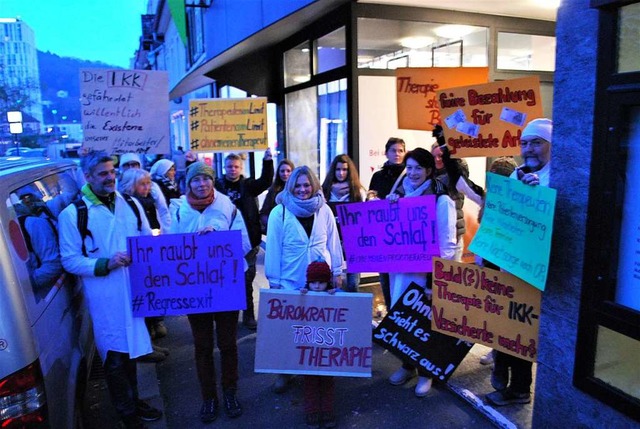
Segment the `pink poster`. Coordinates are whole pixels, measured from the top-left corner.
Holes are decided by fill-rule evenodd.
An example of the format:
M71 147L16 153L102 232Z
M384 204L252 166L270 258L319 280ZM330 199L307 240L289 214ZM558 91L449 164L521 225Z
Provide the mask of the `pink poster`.
M437 235L435 196L421 196L423 197L402 198L395 203L384 200L338 205L337 209L339 224L342 234L348 272L430 272L432 268L432 257L440 257Z

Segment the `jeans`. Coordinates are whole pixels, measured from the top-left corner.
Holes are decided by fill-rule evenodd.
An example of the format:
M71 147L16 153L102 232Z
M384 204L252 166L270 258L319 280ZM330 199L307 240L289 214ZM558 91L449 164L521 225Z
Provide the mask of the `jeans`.
M255 317L254 311L253 292L253 282L256 276L256 268L257 254L260 248L261 247L257 246L252 249L245 255L245 259L248 264L248 268L245 274L245 287L247 307L245 313L252 321ZM242 318L246 319L245 317Z
M347 273L346 276L346 285L344 286L344 290L348 292L358 292L358 288L360 281L360 274L358 273Z
M135 415L136 411L135 405L138 398L136 360L130 359L129 354L113 351L108 351L104 364L105 378L111 399L115 409L121 417L125 417Z
M221 382L223 390L236 389L238 377L237 323L238 319L238 311L197 314L188 315L194 341L196 367L203 400L218 398L216 384L216 378L214 360L214 322L217 338L217 344L221 358Z
M494 358L494 373L505 380L509 380L509 369L511 369L511 375L509 387L513 392L520 393L530 393L530 389L532 382L532 362L498 351L496 351Z
M379 280L384 299L387 310L390 310L391 306L390 282L389 274L387 273L379 273Z

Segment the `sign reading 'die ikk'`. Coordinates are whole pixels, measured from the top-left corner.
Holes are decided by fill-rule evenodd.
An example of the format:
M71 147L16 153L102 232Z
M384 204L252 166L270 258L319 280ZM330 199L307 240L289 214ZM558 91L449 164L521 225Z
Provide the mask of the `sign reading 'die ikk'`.
M541 290L545 288L548 271L556 196L556 190L547 187L526 185L519 181L491 173L487 173L487 193L483 216L480 226L469 248L474 253L490 261Z
M128 252L132 259L130 274L132 305L133 312L136 317L147 316L180 315L210 312L241 310L246 308L246 302L244 282L244 264L240 231L220 231L202 235L190 234L169 234L155 237L151 236L128 237Z
M245 99L200 99L190 100L189 118L190 144L191 149L197 152L206 152L253 151L266 150L268 146L267 119L267 98L247 98Z
M443 123L440 114L440 106L437 96L437 92L443 89L468 85L487 83L489 71L487 67L459 67L455 68L396 68L397 111L398 115L398 129L433 130L434 125Z
M452 155L459 157L489 156L494 157L520 154L520 138L522 130L529 121L542 116L539 78L537 76L448 89L437 92L446 140Z
M258 323L260 327L256 341L255 372L262 373L271 373L371 377L372 354L371 321L372 295L367 293L352 294L339 292L334 295L323 292L309 292L303 295L298 290L268 289L261 289Z
M474 344L433 331L431 327L432 323L432 317L431 302L427 300L423 288L412 282L387 315L373 331L373 340L408 364L415 366L421 375L434 377L446 382Z
M396 203L391 203L387 200L337 205L337 210L347 262L347 272L425 272L431 270L431 258L440 255L437 236L435 196L421 196L423 197L402 198Z
M541 291L508 273L442 259L434 258L433 281L432 329L470 342L483 344L497 350L530 361L536 361L537 355Z
M136 153L161 154L170 152L169 108L168 91L168 73L164 71L93 69L80 69L80 75L82 124L84 136L84 146L94 150L103 150L111 154Z

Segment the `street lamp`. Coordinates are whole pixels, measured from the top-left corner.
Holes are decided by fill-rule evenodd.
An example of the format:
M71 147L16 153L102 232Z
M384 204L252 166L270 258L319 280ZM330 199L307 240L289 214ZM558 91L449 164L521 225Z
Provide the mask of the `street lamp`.
M14 142L16 146L16 150L18 157L20 154L19 140L17 139L17 135L23 133L22 118L22 113L19 111L7 111L7 117L9 124L10 132L13 136Z

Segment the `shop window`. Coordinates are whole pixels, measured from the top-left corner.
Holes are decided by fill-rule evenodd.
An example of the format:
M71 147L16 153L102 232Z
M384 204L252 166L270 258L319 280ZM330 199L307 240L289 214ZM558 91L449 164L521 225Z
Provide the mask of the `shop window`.
M475 26L364 18L358 18L358 68L393 69L400 67L464 66L469 67L488 67L488 28Z
M305 41L305 42L289 50L284 53L284 70L285 88L309 81L311 77L310 70L311 72L311 51L309 41Z
M555 71L556 37L498 32L497 68L505 70L542 71Z
M347 152L347 86L346 79L341 79L286 94L287 145L289 157L296 166L307 165L322 179L327 171L331 161L335 155Z
M346 43L345 28L342 27L318 39L316 45L316 55L317 61L316 74L317 74L346 65Z
M640 2L622 7L619 10L618 42L617 59L618 61L617 66L618 72L623 72L640 71Z

